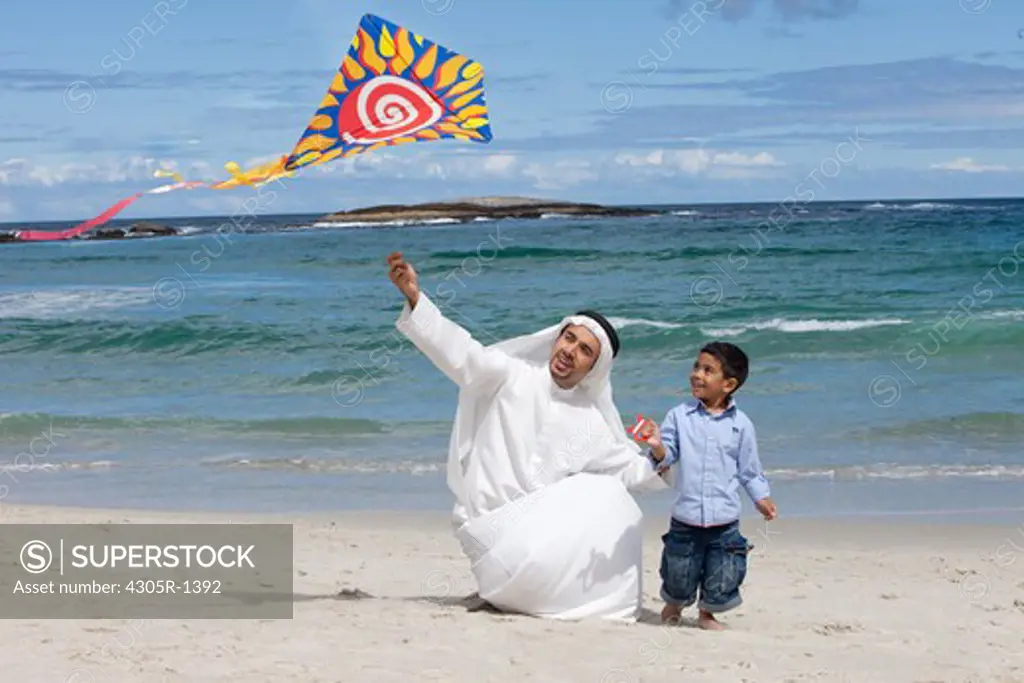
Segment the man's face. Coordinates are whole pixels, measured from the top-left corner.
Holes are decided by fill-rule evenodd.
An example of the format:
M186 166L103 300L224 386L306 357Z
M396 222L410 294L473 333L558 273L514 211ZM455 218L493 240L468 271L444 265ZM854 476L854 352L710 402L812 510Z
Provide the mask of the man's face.
M556 384L565 389L572 388L582 380L593 367L600 354L600 343L597 337L584 326L570 324L563 331L553 346L549 367L550 373Z

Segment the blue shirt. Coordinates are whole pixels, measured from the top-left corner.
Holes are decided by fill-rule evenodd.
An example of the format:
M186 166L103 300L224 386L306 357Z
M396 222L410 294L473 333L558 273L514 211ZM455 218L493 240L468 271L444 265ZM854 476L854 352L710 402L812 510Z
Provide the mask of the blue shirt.
M770 488L758 456L755 431L752 422L733 402L722 414L710 414L699 400L693 399L670 409L661 427L662 441L667 454L659 467L664 468L679 465L673 477L676 496L672 516L681 522L702 527L726 524L739 519L741 510L739 490L743 488L753 502L770 496Z

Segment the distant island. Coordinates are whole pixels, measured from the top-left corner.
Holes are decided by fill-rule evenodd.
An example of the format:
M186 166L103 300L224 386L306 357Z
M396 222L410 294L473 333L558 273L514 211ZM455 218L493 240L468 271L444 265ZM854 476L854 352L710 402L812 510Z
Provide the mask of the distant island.
M384 223L444 220L462 222L469 222L479 219L537 219L549 215L612 217L635 217L661 215L661 211L628 208L524 197L487 196L407 205L380 205L328 214L320 218L321 223L355 222Z

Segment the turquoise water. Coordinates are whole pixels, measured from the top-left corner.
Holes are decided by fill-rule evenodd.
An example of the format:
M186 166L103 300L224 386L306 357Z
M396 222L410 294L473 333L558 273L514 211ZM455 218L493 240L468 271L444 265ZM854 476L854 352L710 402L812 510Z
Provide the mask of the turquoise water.
M314 226L314 216L265 216L245 235L227 230L224 218L156 220L188 228L184 238L0 245L0 351L4 360L0 431L0 492L5 501L188 509L317 510L372 507L448 509L442 469L456 389L393 329L402 299L387 279L384 256L399 249L419 268L423 289L484 343L543 327L584 306L601 310L619 326L624 347L614 373L616 400L627 421L639 412L659 417L686 395L688 365L702 343L717 338L738 342L752 357L752 375L737 399L757 425L761 454L783 511L795 515L946 512L955 519L979 508L1020 517L1024 455L1024 200L806 204L773 228L766 218L784 215L773 205L681 206L665 217L626 219L571 218L386 227ZM664 510L664 495L646 503Z

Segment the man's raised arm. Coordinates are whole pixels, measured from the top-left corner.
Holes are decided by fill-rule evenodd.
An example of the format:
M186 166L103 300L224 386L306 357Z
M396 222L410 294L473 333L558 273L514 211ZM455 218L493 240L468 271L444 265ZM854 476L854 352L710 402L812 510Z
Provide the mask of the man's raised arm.
M389 277L407 299L395 326L412 342L432 363L461 388L499 382L506 377L512 360L500 351L486 348L471 336L469 332L444 316L440 310L418 287L418 279L413 266L402 259L401 253L395 252L388 256Z

